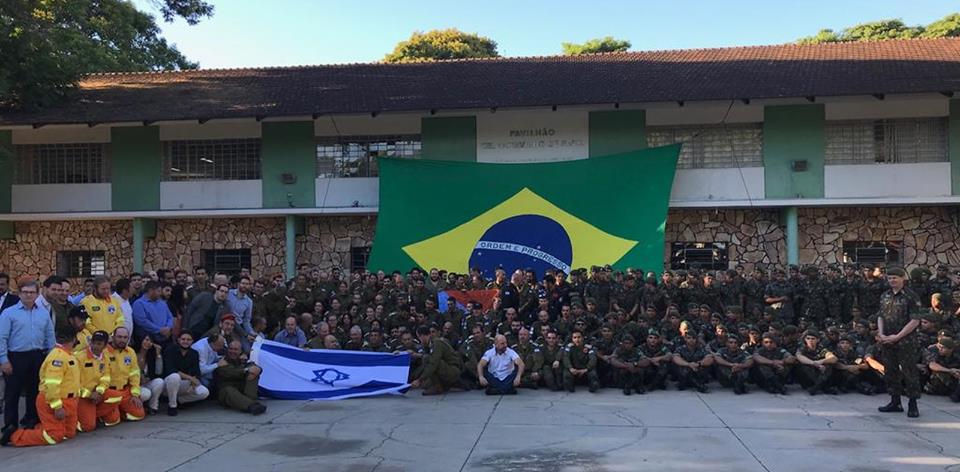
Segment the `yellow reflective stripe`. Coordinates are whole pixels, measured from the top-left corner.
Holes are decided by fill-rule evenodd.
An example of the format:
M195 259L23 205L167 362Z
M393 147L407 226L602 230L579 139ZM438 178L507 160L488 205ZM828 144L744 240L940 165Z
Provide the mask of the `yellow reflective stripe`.
M120 420L118 420L114 422L104 422L105 426L112 426L116 425L120 423Z
M92 392L88 389L84 388L81 388L80 393L80 397L86 398L90 397Z
M49 403L50 408L55 410L60 408L64 405L61 399L57 399Z
M79 421L77 424L77 428L76 428L78 432L84 432L80 423Z
M118 403L123 399L120 397L111 397L104 400L104 403Z
M106 388L106 387L102 385L98 385L95 389L97 393L102 394L105 392Z
M141 387L137 386L138 387L131 387L131 395L139 397L141 394Z
M42 435L45 441L50 445L54 445L58 442L53 438L44 430L43 429L42 434Z
M62 379L61 379L48 378L44 380L44 384L47 385L59 385L62 383Z
M138 421L142 419L143 417L136 416L129 413L126 414L126 419L130 421Z

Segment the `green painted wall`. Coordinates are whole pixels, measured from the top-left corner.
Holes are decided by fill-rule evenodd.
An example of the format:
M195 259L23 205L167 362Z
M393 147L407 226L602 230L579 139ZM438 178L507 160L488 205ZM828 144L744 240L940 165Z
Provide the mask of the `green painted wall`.
M463 117L421 118L422 155L424 159L463 161L475 162L477 158L477 145L476 118L471 116Z
M950 99L949 118L949 156L951 164L951 169L952 195L960 195L960 99Z
M110 146L112 207L112 211L140 211L160 209L160 187L162 159L162 149L159 137L159 128L155 126L145 126L141 127L111 127L111 141Z
M316 206L316 147L313 122L268 122L262 124L262 199L264 208L285 208L289 207L304 208ZM283 183L283 174L292 174L297 178L293 184Z
M595 111L589 113L589 157L615 154L647 148L645 128L645 110L613 110L611 111Z
M824 108L821 104L768 106L764 110L763 137L763 155L765 182L765 195L766 199L783 198L822 198L824 193ZM793 162L798 160L807 160L807 170L798 172L792 169Z

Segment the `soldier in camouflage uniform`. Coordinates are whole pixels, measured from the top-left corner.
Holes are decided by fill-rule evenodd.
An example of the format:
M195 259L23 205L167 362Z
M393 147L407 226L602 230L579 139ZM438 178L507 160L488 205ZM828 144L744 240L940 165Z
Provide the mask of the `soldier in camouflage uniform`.
M644 383L642 377L646 366L650 364L649 360L645 359L641 351L636 345L634 337L626 333L622 338L620 344L611 355L609 358L609 362L613 370L617 385L623 390L624 395L630 395L635 391L640 394L645 393Z
M586 383L592 393L598 391L600 384L596 369L597 360L595 352L590 345L585 344L584 334L580 331L574 331L571 336L571 343L564 348L562 367L563 381L564 388L571 393L575 391L575 384L580 383Z
M427 353L424 358L424 366L421 376L410 384L412 388L424 387L423 395L435 395L444 393L451 388L457 386L459 377L464 368L462 358L444 339L432 335L430 329L425 326L421 326L416 330L421 343Z
M795 357L780 345L777 336L771 333L765 333L762 338L761 346L756 349L752 355L753 366L751 370L751 376L756 384L770 393L777 394L787 394L785 386L788 381L792 366L796 363Z
M463 368L464 384L468 386L475 387L479 387L479 380L476 376L476 367L485 352L493 346L493 340L487 336L483 330L481 325L475 324L471 335L461 346L460 350L463 360L464 370Z
M798 363L796 372L799 383L812 395L820 393L836 394L834 370L833 364L837 363L838 359L831 351L820 345L820 335L816 331L808 330L803 335L803 344L797 351L795 355Z
M919 374L915 360L918 348L915 332L919 324L920 301L915 294L904 287L906 274L902 268L890 268L888 272L888 283L891 288L882 294L878 314L878 341L881 345L881 357L884 368L884 376L891 399L888 404L878 408L882 412L902 412L901 395L905 395L909 398L908 409L908 417L914 418L919 416L917 400L920 396Z
M953 402L960 402L960 366L960 355L957 351L957 343L951 338L943 338L936 344L937 352L930 361L929 366L932 374L925 388L926 392L933 395L948 395Z
M709 367L713 364L713 357L706 350L695 332L690 331L683 335L683 344L675 348L672 359L676 367L675 371L678 379L678 390L684 390L692 387L701 393L708 393Z
M824 326L824 320L828 315L828 297L830 296L831 288L829 281L820 277L818 269L813 266L807 266L802 270L806 277L801 283L804 299L801 315L809 320L813 320L817 326Z
M518 333L518 342L511 347L520 357L525 367L524 371L521 377L520 387L537 389L540 376L539 373L540 368L537 364L535 357L535 350L538 346L530 341L530 331L525 328L521 328Z
M534 365L540 367L539 372L539 377L542 381L543 385L552 391L559 391L561 388L563 355L564 351L559 342L559 338L556 332L550 331L545 336L545 343L541 346L534 349Z
M838 360L835 366L837 373L837 386L841 393L845 393L855 390L866 395L871 395L876 391L870 379L873 375L868 364L864 362L862 357L855 347L855 341L850 335L845 335L840 338L837 349L833 351Z
M717 377L720 384L725 387L733 389L734 393L738 395L748 393L746 383L749 377L749 373L753 363L752 359L741 347L737 336L733 335L726 335L726 345L712 356L716 365Z
M598 360L597 365L597 372L602 387L608 387L618 385L614 375L614 369L611 367L610 358L620 343L614 336L614 330L610 324L605 324L600 330L600 336L592 340L591 344L596 354Z

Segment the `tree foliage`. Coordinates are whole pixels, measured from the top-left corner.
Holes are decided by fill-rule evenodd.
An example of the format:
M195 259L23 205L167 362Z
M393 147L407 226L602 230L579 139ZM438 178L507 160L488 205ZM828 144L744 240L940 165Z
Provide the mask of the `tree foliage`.
M562 50L564 55L573 55L597 53L618 52L625 52L632 46L630 42L626 40L620 40L607 35L606 37L592 39L583 43L562 43Z
M26 109L33 109L48 105L62 98L75 87L84 74L95 72L118 72L185 69L197 68L197 64L186 59L181 52L160 37L160 30L152 16L136 9L130 2L123 0L2 0L0 4L0 107ZM184 14L187 21L194 22L212 13L212 7L200 0L162 0L162 13L171 18Z
M909 26L899 19L891 19L865 23L846 28L838 32L830 29L822 29L816 35L800 38L797 42L801 44L813 44L833 42L840 42L863 41L893 39L928 38L953 37L960 36L960 14L954 13L925 26L921 25Z
M440 30L433 30L426 32L414 32L410 38L397 44L393 51L385 56L384 62L409 62L456 59L473 58L498 57L497 42L474 33L466 33L454 28Z

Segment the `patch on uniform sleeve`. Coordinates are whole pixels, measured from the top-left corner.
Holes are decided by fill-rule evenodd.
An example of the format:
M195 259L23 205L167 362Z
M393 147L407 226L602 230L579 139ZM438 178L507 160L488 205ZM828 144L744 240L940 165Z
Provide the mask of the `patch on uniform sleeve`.
M68 364L72 366L73 365L75 365L75 361L71 360L67 362L69 363Z
M91 362L87 362L89 363L85 363L84 366L85 367L90 368L88 367L93 367L94 364Z
M93 305L95 306L92 306L92 311L96 312L101 310L101 307L97 305Z
M54 360L50 363L55 367L62 367L63 364L61 360Z
M128 356L126 356L125 358L124 356L124 361L123 361L125 365L131 365L132 361L132 358Z

